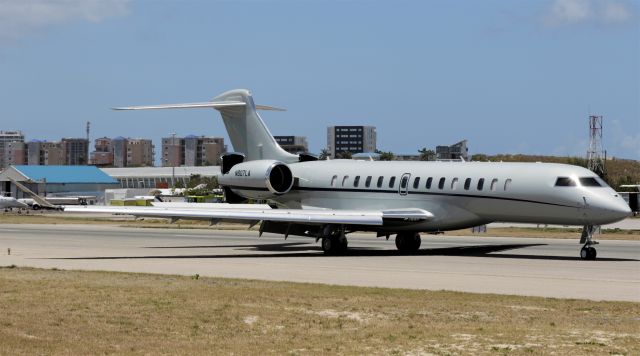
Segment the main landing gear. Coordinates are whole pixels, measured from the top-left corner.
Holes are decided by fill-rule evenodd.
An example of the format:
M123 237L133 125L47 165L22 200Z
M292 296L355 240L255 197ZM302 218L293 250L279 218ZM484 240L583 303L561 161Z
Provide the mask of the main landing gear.
M343 254L347 251L348 243L344 229L344 227L328 226L324 228L321 244L322 249L325 255L336 255Z
M596 229L593 225L584 225L580 241L581 244L584 244L580 251L580 255L581 259L586 260L595 260L597 255L597 251L593 246L598 244L598 242L593 240L593 234Z
M419 233L409 232L402 233L398 233L395 240L396 246L399 251L404 252L414 252L418 250L421 244L421 239Z

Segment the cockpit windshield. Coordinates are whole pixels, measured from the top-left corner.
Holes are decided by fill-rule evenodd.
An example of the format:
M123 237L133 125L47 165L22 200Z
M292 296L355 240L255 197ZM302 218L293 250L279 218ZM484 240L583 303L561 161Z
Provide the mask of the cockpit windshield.
M556 187L571 187L579 185L585 187L605 187L604 183L599 178L593 177L580 177L577 181L573 178L569 177L558 177L555 184Z
M592 177L581 177L580 179L579 177L580 184L581 186L586 187L601 187L603 186L596 178Z
M567 177L558 177L555 184L556 187L560 187L575 186L577 185L575 181L571 178Z

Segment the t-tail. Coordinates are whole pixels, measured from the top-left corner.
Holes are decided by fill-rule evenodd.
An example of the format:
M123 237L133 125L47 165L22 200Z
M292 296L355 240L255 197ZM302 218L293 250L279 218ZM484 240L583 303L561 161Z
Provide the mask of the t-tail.
M298 156L287 152L280 147L271 134L256 110L266 110L285 111L274 107L255 104L250 91L242 89L236 89L221 94L208 102L125 107L113 108L116 110L176 109L195 108L214 108L220 112L235 152L244 153L246 161L266 159L271 159L289 163L300 161Z

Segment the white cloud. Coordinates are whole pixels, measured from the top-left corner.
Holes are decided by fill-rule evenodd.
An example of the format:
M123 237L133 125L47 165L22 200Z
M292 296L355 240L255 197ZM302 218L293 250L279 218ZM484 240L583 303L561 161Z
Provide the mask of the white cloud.
M623 23L628 21L632 18L632 14L630 9L626 6L624 4L610 1L604 5L603 9L602 18L603 22L608 23Z
M593 16L592 13L591 5L588 0L554 0L552 3L547 16L548 23L553 25L578 23L586 21Z
M130 0L0 0L0 39L18 39L35 31L54 25L76 21L99 22L108 17L121 16L128 14Z
M635 130L640 130L640 125L635 125L635 127L624 126L619 120L612 120L612 124L611 135L613 143L605 144L605 146L610 145L614 146L615 151L620 158L629 158L637 160L640 160L640 131L632 132Z
M561 26L591 23L610 24L618 24L627 23L635 17L634 8L623 0L552 0L546 10L544 21L548 26Z

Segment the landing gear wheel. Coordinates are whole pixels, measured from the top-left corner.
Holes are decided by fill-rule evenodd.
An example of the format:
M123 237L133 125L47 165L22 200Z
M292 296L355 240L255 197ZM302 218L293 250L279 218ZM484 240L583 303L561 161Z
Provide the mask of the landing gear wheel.
M333 236L331 237L323 237L321 243L322 248L324 253L328 255L333 255L342 254L346 252L348 247L348 240L344 237L339 237Z
M597 255L597 252L595 248L590 246L586 246L581 249L580 254L581 259L586 260L595 260Z
M592 225L584 225L581 238L580 243L585 243L580 251L580 255L581 259L586 260L595 260L597 255L597 250L592 246L598 244L598 242L593 240L593 235L597 228Z
M415 233L398 233L395 240L396 246L399 251L406 252L414 252L418 250L421 244L421 239L419 234Z
M325 238L322 238L321 244L323 251L326 254L328 254L334 249L333 244L334 246L334 241L332 241L332 239L328 237L323 237Z

